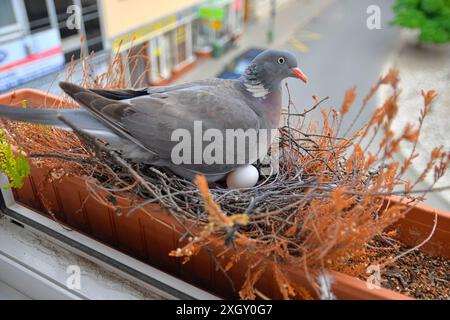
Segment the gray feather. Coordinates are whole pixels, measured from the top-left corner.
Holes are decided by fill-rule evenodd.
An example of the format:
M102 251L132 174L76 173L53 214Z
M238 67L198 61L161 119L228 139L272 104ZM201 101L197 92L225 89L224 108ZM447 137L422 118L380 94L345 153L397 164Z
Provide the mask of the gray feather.
M187 164L175 165L172 161L172 152L179 142L171 140L173 133L180 128L194 136L195 123L201 121L204 131L211 129L219 130L225 137L227 130L243 130L276 129L279 123L281 108L281 80L295 75L291 69L297 66L296 58L288 52L276 50L267 50L257 57L239 80L206 79L183 84L160 87L152 87L139 90L91 90L66 82L60 83L60 87L82 107L81 109L63 110L35 109L23 109L0 106L0 118L54 126L69 130L58 118L59 114L81 129L107 142L111 148L119 150L123 156L135 161L166 167L183 177L191 179L198 174L205 175L210 182L219 179L243 164L239 163L231 164ZM252 146L246 146L236 152L246 154L247 164L255 162ZM210 142L202 141L203 151ZM224 153L229 152L224 145Z
M68 129L67 126L58 119L59 114L71 121L75 121L82 128L88 130L100 130L106 127L86 110L78 109L55 109L17 108L9 106L0 105L0 118L8 120L53 126L63 129Z

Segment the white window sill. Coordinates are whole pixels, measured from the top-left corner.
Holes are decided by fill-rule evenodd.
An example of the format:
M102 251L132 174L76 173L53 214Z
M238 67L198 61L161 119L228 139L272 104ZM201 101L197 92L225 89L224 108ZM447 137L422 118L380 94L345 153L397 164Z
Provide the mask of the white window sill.
M24 295L18 291L4 283L0 281L0 301L9 300L28 300L31 298Z
M59 224L28 209L15 202L11 192L2 190L1 195L7 208L7 214L3 216L0 210L0 283L31 299L71 299L106 300L165 299L217 299L217 297L96 241L75 231L64 228ZM67 271L70 266L77 266L81 272L80 289L72 290L67 287L67 280L72 274ZM4 185L5 177L0 177L0 185ZM11 294L15 291L7 290Z
M103 269L84 258L75 254L56 244L46 237L35 233L25 228L12 223L9 219L3 216L0 220L0 281L4 286L0 286L1 294L10 294L14 298L14 289L16 294L21 294L23 298L38 299L114 299L161 299L168 298L153 292L141 288L111 272ZM80 290L70 290L66 285L67 279L72 275L67 273L68 266L78 266L81 271L80 282L81 286Z

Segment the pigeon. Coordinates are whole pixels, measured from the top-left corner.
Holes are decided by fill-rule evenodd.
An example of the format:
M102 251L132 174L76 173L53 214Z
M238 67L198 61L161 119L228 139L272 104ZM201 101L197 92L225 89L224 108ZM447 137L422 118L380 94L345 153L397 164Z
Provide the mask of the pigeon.
M8 106L0 106L0 118L10 120L51 126L66 130L73 130L66 124L73 124L76 128L105 143L107 147L119 153L124 158L134 162L165 168L186 179L192 180L198 175L204 175L209 182L215 182L224 178L231 172L242 166L256 162L261 154L267 153L273 138L268 139L263 148L255 153L252 148L254 144L250 142L244 147L232 147L238 156L245 152L243 163L231 161L208 161L204 159L182 162L174 161L174 149L180 146L180 138L174 140L174 132L195 136L199 125L202 133L210 133L245 132L249 130L265 130L278 129L281 115L282 103L281 82L288 77L298 78L307 84L307 77L298 67L297 59L292 53L282 50L266 50L256 57L239 79L232 80L220 79L206 79L180 84L139 89L110 90L87 89L66 81L60 83L61 89L82 107L78 109L21 109ZM190 146L180 152L181 157L189 156L196 144L197 135ZM200 148L204 151L213 138L203 140L204 136L200 136ZM220 159L220 150L214 150L210 155ZM222 141L224 149L226 144Z

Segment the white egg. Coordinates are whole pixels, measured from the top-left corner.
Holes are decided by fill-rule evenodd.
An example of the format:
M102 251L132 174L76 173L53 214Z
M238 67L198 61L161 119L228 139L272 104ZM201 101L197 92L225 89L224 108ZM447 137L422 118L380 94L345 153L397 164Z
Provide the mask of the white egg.
M227 175L227 185L229 189L234 189L249 188L254 187L257 183L259 179L259 173L256 167L252 165L247 165L249 166L244 166L239 168Z

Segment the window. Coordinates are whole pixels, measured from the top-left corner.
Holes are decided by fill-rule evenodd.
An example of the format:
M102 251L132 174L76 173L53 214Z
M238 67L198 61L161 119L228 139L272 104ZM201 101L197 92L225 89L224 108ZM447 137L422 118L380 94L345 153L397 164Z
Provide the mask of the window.
M85 24L86 36L88 40L96 38L101 37L100 24L99 19L92 19L88 21L85 21Z
M149 84L148 78L149 68L148 46L150 45L148 43L144 43L144 44L136 46L130 49L130 53L129 55L130 59L127 62L130 74L130 85L137 88L141 87L146 86Z
M82 10L83 8L83 14L85 15L91 13L95 12L94 13L98 12L97 0L81 0Z
M32 34L47 30L51 28L58 28L67 63L72 57L79 58L82 50L87 54L93 51L98 52L103 51L103 42L100 18L98 10L98 0L23 0L23 6L19 5L20 1L14 0L0 0L0 34L8 35L11 33L22 30L21 24L18 19L23 16L15 14L20 10L24 10L23 15L27 18L30 31ZM67 24L68 19L76 12L67 10L72 6L81 4L81 9L82 15L80 21L81 25L80 28L69 28ZM81 49L80 36L86 38Z
M153 83L157 83L163 80L170 78L171 74L172 64L172 56L170 48L170 44L171 32L167 32L166 34L157 36L150 41L150 50L149 48L150 56L150 81Z
M186 35L186 25L182 25L176 29L176 59L175 64L179 64L183 62L188 58L187 55L187 45L186 40L187 42Z
M17 24L17 21L15 12L12 0L0 0L0 33L7 33L14 30Z
M90 52L92 52L96 53L100 52L104 49L103 44L103 42L96 42L88 45L88 48Z
M101 31L100 20L98 10L98 5L97 0L81 0L83 19L85 28L86 38L89 53L91 51L98 52L103 50L103 43Z
M11 0L0 0L0 28L6 27L17 23L15 16L14 10L12 5Z
M80 31L75 28L69 29L67 25L67 21L71 14L67 12L68 8L74 4L72 0L54 0L55 12L56 10L58 24L64 52L66 62L70 62L72 58L79 59L81 55Z
M85 36L85 46L87 46L87 52L93 51L98 52L103 50L103 42L99 17L97 0L82 0L80 1L82 8L82 17L81 22L85 27L80 30L68 28L66 22L69 17L67 11L68 7L74 5L74 0L54 0L55 7L57 15L61 37L63 41L63 46L66 53L66 61L70 61L73 55L76 59L80 57L80 36L84 34Z
M207 20L202 19L198 19L193 22L192 26L193 32L192 31L193 36L193 40L195 48L198 51L202 51L206 48L210 46L213 38L214 32L213 28L210 25Z
M65 55L65 61L67 62L71 62L72 60L72 58L76 60L80 58L81 56L81 49L75 49L77 50L68 51L70 52L65 52L64 57Z
M228 23L230 20L230 5L225 5L223 9L224 13L224 17L220 23L220 27L216 28L216 40L221 40L227 38L229 35L229 29L230 27Z
M26 0L24 1L27 13L31 33L41 31L51 27L51 24L46 3L46 0Z
M93 12L83 17L84 22L85 26L86 38L88 46L88 50L97 52L103 50L103 44L101 30L99 17L98 12ZM83 8L83 12L85 12L84 7ZM90 8L93 9L92 5Z

